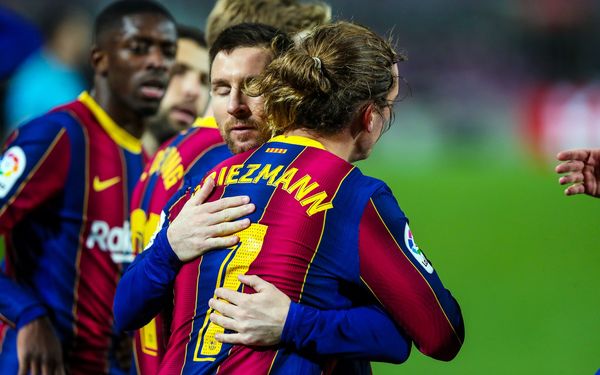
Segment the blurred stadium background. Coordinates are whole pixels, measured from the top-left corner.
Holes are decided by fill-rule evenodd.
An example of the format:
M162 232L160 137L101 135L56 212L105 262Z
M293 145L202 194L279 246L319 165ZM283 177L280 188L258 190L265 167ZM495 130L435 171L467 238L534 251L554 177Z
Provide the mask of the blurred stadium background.
M600 2L592 0L475 1L411 0L332 0L334 19L352 19L385 34L391 33L410 59L399 68L411 87L404 90L405 99L396 105L396 120L369 160L359 164L366 173L387 181L410 220L416 239L462 306L467 332L464 348L454 362L441 363L422 356L416 349L404 365L375 364L374 374L595 374L600 367L600 202L588 197L564 197L553 170L555 152L569 147L600 147ZM38 24L50 5L54 10L78 6L92 16L109 1L82 1L4 0L0 3ZM203 27L205 19L214 2L210 0L163 0L181 23ZM90 79L82 59L81 72ZM6 78L0 88L6 89Z

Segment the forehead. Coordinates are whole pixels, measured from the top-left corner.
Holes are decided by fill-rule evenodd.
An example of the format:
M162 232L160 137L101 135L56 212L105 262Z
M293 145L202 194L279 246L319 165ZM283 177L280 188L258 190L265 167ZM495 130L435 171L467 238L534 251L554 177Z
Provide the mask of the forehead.
M218 52L213 61L211 72L211 81L220 80L242 80L248 77L253 77L259 75L272 60L272 54L270 50L260 47L241 47L230 51L222 51Z
M202 47L192 40L185 38L180 38L177 42L177 46L176 63L184 65L197 70L207 72L208 70L208 50Z
M163 15L151 13L143 13L139 14L136 14L124 16L121 21L121 25L116 33L116 37L121 39L142 38L147 38L162 41L176 42L177 34L175 24Z

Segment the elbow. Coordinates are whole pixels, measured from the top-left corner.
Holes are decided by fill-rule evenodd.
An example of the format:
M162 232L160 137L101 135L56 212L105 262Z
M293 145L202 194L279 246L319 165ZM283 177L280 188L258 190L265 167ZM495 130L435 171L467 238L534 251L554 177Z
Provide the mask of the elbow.
M464 335L460 337L452 331L451 333L439 339L420 345L419 349L423 354L435 359L442 361L451 361L457 356L463 344L464 339Z
M399 348L392 353L391 352L389 357L381 360L383 362L388 362L394 364L401 364L405 362L409 358L411 351L411 344L412 343L408 342L408 346Z

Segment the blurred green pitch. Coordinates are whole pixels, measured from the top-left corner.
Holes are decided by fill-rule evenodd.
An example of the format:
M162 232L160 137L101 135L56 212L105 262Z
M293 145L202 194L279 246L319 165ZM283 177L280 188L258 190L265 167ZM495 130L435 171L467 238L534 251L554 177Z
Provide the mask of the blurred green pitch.
M374 364L375 375L402 374L524 374L595 374L600 365L600 200L585 196L565 197L557 181L559 175L553 174L553 166L525 165L518 161L511 165L487 167L483 165L465 166L462 159L424 170L403 168L399 162L381 160L376 154L360 166L365 173L385 180L392 189L402 208L410 219L411 229L419 246L432 261L446 286L460 303L466 323L466 337L464 345L456 359L448 363L437 361L424 356L414 346L410 359L402 365Z

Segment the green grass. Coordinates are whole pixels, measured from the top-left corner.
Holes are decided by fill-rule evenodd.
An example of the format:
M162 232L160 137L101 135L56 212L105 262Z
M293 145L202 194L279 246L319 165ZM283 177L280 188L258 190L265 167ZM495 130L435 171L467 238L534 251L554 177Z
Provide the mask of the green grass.
M403 365L374 364L374 374L594 374L600 367L600 225L600 200L585 196L565 197L550 166L543 169L532 165L508 165L477 163L465 166L462 159L454 158L442 165L401 169L395 161L375 157L360 166L365 173L385 180L393 190L401 206L411 221L411 228L419 245L432 261L446 286L460 303L466 323L466 340L457 358L448 364L423 356L415 347L408 361Z

